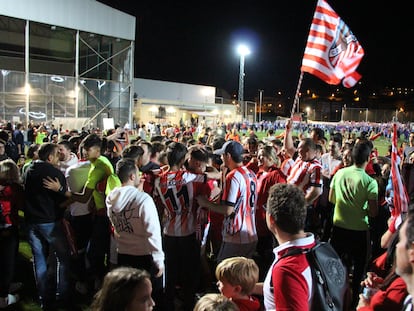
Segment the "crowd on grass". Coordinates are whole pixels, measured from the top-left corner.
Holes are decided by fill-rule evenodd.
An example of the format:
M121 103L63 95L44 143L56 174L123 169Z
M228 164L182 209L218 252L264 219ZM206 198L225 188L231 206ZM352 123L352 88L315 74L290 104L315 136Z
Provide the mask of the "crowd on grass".
M338 125L311 125L284 120L254 124L240 123L223 124L214 128L188 125L158 126L154 124L140 125L134 133L118 125L107 131L81 129L68 131L43 124L30 124L27 130L20 124L9 123L0 130L0 310L19 303L19 280L15 279L16 261L20 236L25 236L31 248L38 303L43 310L78 309L75 294L88 297L93 310L309 310L312 303L312 279L308 276L309 264L303 256L292 259L281 258L288 249L310 247L320 240L330 243L339 255L349 276L349 290L344 300L347 310L401 310L409 299L406 279L396 264L396 246L405 216L394 212L394 196L391 173L391 147L386 154L379 155L372 141L381 136L392 140L393 124L350 123ZM398 166L410 201L414 193L414 179L411 170L414 160L414 136L408 125L399 124L398 133L404 140L397 150ZM370 296L363 295L365 287L370 288ZM19 219L18 211L24 212L23 223ZM259 139L258 132L266 132L265 137Z

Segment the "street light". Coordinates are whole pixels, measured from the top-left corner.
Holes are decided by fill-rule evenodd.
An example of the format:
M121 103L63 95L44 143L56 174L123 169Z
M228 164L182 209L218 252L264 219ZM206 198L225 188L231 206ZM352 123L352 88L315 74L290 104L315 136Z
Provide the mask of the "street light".
M264 90L260 89L259 92L260 93L259 98L259 124L262 120L262 110L263 94Z
M249 48L245 45L240 45L237 47L237 51L240 56L240 65L239 80L238 101L241 108L241 110L242 122L245 117L244 96L244 74L245 76L244 69L244 64L245 56L249 54L250 54L250 52Z

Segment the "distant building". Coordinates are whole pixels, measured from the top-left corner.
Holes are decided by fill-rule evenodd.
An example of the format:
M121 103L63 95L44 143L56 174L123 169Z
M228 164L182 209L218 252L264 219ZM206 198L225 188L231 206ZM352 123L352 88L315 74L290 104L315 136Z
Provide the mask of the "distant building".
M134 79L135 99L134 119L139 123L146 123L150 121L161 124L166 123L179 124L180 120L185 124L190 125L192 121L197 121L209 126L219 123L227 123L236 121L236 106L230 103L223 103L222 98L216 98L216 88L211 86L207 86L143 79Z

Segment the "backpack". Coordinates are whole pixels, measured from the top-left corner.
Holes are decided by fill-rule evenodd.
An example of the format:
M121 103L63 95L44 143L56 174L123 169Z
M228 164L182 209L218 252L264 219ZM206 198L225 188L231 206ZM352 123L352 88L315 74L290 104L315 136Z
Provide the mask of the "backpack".
M307 260L310 266L313 281L314 293L310 310L325 311L341 311L346 310L349 306L347 302L349 299L349 286L346 268L343 264L339 256L331 245L330 243L317 241L314 247L306 249L294 248L290 250L284 255L280 259L301 254L306 254Z

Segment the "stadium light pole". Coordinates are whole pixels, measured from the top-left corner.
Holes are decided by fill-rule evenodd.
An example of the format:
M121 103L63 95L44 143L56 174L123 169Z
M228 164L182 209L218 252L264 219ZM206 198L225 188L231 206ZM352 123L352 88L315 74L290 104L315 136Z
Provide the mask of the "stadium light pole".
M263 94L264 90L263 89L259 89L259 124L262 120L262 108L263 98Z
M244 97L244 75L245 77L244 68L245 56L250 54L250 52L249 48L245 45L242 44L237 47L237 51L240 56L240 63L239 80L238 101L241 108L241 110L242 122L245 118L245 114Z

